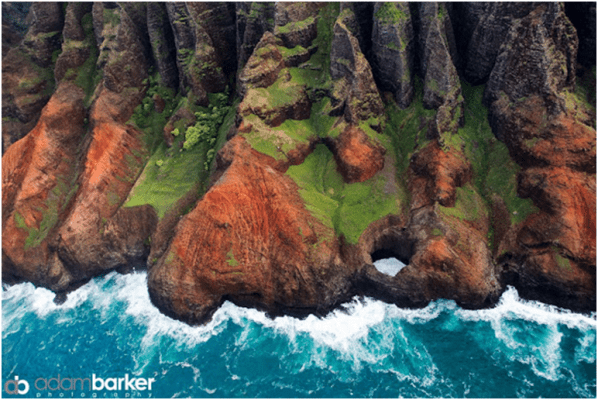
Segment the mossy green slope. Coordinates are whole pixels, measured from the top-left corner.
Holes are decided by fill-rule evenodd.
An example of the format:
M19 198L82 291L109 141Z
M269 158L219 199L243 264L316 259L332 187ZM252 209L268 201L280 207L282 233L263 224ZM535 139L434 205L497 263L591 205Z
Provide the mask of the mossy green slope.
M124 206L129 207L145 204L150 204L155 208L160 218L186 193L196 186L200 192L205 191L208 177L213 165L215 152L219 150L225 142L227 133L234 121L235 107L226 106L227 98L225 93L209 95L211 102L210 107L191 107L196 113L197 121L195 125L188 128L175 125L178 132L172 145L169 149L163 141L163 130L169 118L178 108L187 106L191 103L180 95L175 97L172 90L158 86L158 77L155 73L150 79L150 88L141 104L136 110L131 120L138 128L143 130L149 157L146 165ZM155 112L152 97L157 94L166 102L163 113ZM206 130L198 135L191 135L201 128Z
M349 184L343 182L343 178L337 169L333 154L325 145L319 144L302 164L290 167L286 173L301 187L299 192L306 204L306 208L326 226L335 230L337 235L343 235L349 243L357 243L362 233L370 223L390 214L397 214L400 209L400 204L394 193L386 193L387 178L379 173L368 181Z
M67 79L74 77L74 83L83 89L86 95L84 102L86 107L90 106L95 88L97 87L102 77L102 71L97 69L97 61L99 53L97 46L95 44L92 15L90 12L82 16L81 23L86 38L82 41L66 40L62 48L67 50L71 47L83 47L89 49L89 56L82 65L77 68L72 68L66 71L65 77Z
M300 90L306 90L312 103L310 118L302 120L287 119L280 126L274 127L267 126L256 115L250 115L244 118L255 127L252 132L242 134L248 142L255 150L268 155L278 160L284 158L284 154L302 144L308 144L311 138L335 137L340 133L340 129L332 127L339 118L329 116L330 108L330 99L320 94L331 89L332 85L330 77L330 48L332 37L332 28L339 11L339 3L328 3L320 12L318 20L318 35L311 46L317 46L317 52L306 62L299 67L291 67L287 69L291 79L288 84L281 78L269 87L256 89L255 94L272 107L278 107L293 103ZM282 54L286 55L294 50L281 46L277 46ZM280 76L284 76L286 71L281 71Z
M531 199L522 199L517 194L517 174L521 169L511 158L505 144L497 139L492 132L488 120L488 110L482 103L484 89L483 85L473 87L463 80L461 84L465 101L465 126L459 129L457 134L446 137L444 141L445 146L463 154L471 164L474 172L473 189L483 197L489 206L493 194L497 195L504 200L511 217L511 223L516 224L525 220L528 215L538 211ZM457 203L465 205L468 201L460 201L460 196L463 197L463 191L457 191ZM462 215L468 211L463 209L458 213Z

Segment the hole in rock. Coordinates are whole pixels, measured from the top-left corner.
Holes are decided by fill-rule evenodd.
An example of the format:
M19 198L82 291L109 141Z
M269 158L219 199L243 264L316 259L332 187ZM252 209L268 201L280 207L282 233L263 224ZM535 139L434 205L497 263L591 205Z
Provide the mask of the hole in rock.
M390 258L385 258L377 260L373 264L378 271L387 275L394 276L402 269L407 265L396 258L392 257Z
M398 252L390 249L383 249L385 248L374 251L371 255L372 261L377 270L381 272L389 275L394 276L403 268L409 263L409 259Z
M391 226L387 228L372 232L371 233L368 251L371 257L371 262L379 272L392 276L395 276L398 272L410 263L410 260L414 253L415 240L409 236L409 232L405 228L401 228L397 226Z

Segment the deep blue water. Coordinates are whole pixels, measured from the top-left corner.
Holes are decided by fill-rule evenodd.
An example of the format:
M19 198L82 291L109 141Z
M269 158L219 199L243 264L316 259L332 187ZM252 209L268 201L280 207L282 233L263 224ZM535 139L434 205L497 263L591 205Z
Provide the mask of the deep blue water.
M420 310L408 310L371 299L356 299L343 311L337 311L323 319L312 317L302 320L289 317L270 319L263 313L225 303L206 327L191 327L162 315L150 303L145 283L146 273L112 274L96 279L72 293L63 305L54 305L52 293L29 284L21 284L5 288L2 295L2 394L7 397L292 397L569 397L596 397L596 316L572 313L539 303L520 300L515 289L508 289L495 309L478 311L462 310L451 301L437 301ZM139 381L141 389L115 390L94 390L90 387L93 374L111 389L119 377L154 379L151 391ZM30 384L27 395L10 395L15 375Z

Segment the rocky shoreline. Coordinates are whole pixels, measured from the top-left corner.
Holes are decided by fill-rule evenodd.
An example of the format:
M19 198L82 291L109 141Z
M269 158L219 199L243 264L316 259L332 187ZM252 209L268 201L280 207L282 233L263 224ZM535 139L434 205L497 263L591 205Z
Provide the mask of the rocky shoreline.
M583 312L596 311L596 198L595 29L595 3L512 3L46 3L33 3L24 20L25 11L3 3L3 34L2 281L8 283L28 281L56 292L58 299L95 276L146 264L151 301L165 314L192 324L205 323L225 300L278 315L324 315L356 295L366 295L405 307L421 307L438 298L451 299L467 309L493 306L509 284L524 297ZM394 277L375 270L373 260L393 256L408 264Z

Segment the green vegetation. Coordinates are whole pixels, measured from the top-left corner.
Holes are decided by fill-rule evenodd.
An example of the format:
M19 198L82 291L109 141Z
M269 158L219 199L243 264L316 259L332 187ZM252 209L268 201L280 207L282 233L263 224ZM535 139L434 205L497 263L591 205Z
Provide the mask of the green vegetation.
M102 76L101 72L97 68L98 49L95 45L95 40L93 36L93 22L91 13L86 13L81 20L82 27L85 33L85 38L82 44L89 49L90 55L83 64L75 70L76 77L74 82L85 91L86 95L84 103L87 108L90 104L94 91L100 81ZM66 77L69 73L72 73L70 69L65 75Z
M590 107L594 110L594 114L595 116L596 102L596 66L593 66L590 71L586 72L581 79L578 79L575 92L577 96L584 99L588 102Z
M406 51L407 46L407 42L403 40L399 37L398 40L399 44L394 43L396 42L391 42L386 45L386 47L390 49L395 51L402 52Z
M330 103L329 97L324 99L312 105L311 111L309 119L301 120L286 119L279 127L271 127L266 125L259 117L252 115L245 117L245 121L253 125L254 127L251 132L243 134L247 141L255 150L268 155L276 159L284 159L286 153L301 144L309 144L311 137L317 137L338 136L341 131L337 128L333 129L333 124L339 119L336 117L330 117L328 114Z
M423 107L423 87L418 77L415 77L415 95L411 104L406 109L400 109L390 95L385 105L387 118L384 132L384 136L388 137L391 142L390 146L386 146L388 151L394 155L396 171L397 191L396 195L400 202L402 207L402 211L407 211L410 203L410 195L407 185L407 179L406 179L411 157L417 150L422 148L430 141L426 137L428 129L428 124L435 116L436 110L428 110Z
M439 204L439 210L445 214L458 218L461 220L472 221L478 220L482 215L487 218L488 216L488 210L485 201L470 183L456 189L456 199L454 207L444 207Z
M323 94L332 89L334 84L330 76L330 48L333 35L332 29L339 12L339 3L328 3L320 12L318 20L318 35L313 44L319 49L308 61L296 68L288 68L292 79L288 84L283 77L269 87L256 90L256 101L248 104L256 104L258 99L269 107L279 107L289 102L296 102L295 91L287 89L294 86L296 91L305 89L310 95L312 103L310 118L303 120L285 120L280 126L272 128L266 125L257 115L249 115L244 118L245 122L252 125L252 131L243 134L254 149L277 159L283 159L286 153L302 144L307 144L314 138L336 138L346 126L336 117L329 116L331 109L330 98ZM300 187L300 194L306 203L306 208L326 226L332 229L338 235L343 235L349 243L357 243L361 234L370 223L387 215L399 212L402 201L396 199L396 193L388 193L388 177L380 174L364 183L346 184L338 171L333 155L325 145L319 144L301 165L290 167L287 173ZM360 123L360 127L368 136L388 149L392 149L392 140L387 136L374 131L371 126L381 125L380 119L374 117ZM282 49L283 55L289 51ZM406 192L400 187L400 193Z
M213 149L218 136L218 129L222 123L225 116L229 110L225 104L228 96L224 93L215 94L215 105L211 108L211 112L199 111L195 113L196 122L193 126L189 126L185 132L185 140L183 143L183 150L189 150L200 143L204 144L204 147L209 148L207 152L208 156L204 168L206 171L213 158ZM178 129L174 136L178 136Z
M459 129L457 134L444 136L444 145L471 163L474 173L473 182L456 189L456 206L451 208L439 206L439 210L445 214L466 221L473 221L483 216L488 217L490 200L495 193L504 200L509 211L512 223L519 223L532 213L538 210L530 199L522 199L517 194L517 174L521 168L510 157L506 145L495 138L488 123L487 108L482 105L484 86L473 87L463 81L462 85L465 102L465 126ZM386 103L386 112L388 117L385 133L391 138L396 160L397 178L399 189L398 197L408 199L407 183L405 178L412 154L427 144L426 135L429 121L435 117L436 111L424 109L422 103L422 91L420 79L415 77L415 97L410 106L403 110L399 109L392 99ZM489 232L490 241L493 233Z
M486 198L490 199L491 194L495 193L503 198L510 213L511 223L516 224L522 222L531 214L539 210L533 203L532 199L522 199L517 194L517 173L521 168L510 158L507 147L501 142L496 141L487 161L488 164L487 175L484 184L484 192Z
M444 6L442 4L438 4L438 19L442 21L444 19L445 11Z
M319 83L330 82L330 56L332 39L334 34L333 29L335 21L340 11L340 3L336 2L328 3L322 8L318 17L317 28L318 35L313 41L312 46L317 46L318 50L312 57L309 62L313 66L321 72Z
M231 267L237 267L239 264L239 262L235 259L232 248L231 249L227 254L227 264Z
M288 59L297 55L303 54L307 52L307 49L299 45L292 48L290 49L280 45L279 49L284 59Z
M41 76L37 76L32 79L25 79L21 78L19 82L18 88L23 90L24 91L28 91L34 88L43 82L44 82L44 80Z
M276 27L276 33L284 34L303 30L308 26L314 24L315 21L313 15L304 20L295 22L290 22L283 26Z
M556 260L558 266L562 269L564 269L568 271L572 271L572 267L569 259L564 257L560 254L559 249L555 246L551 246L551 249L555 256L555 260Z
M333 155L325 145L316 145L314 152L308 156L301 165L291 166L286 173L301 187L300 194L306 204L306 208L326 226L333 229L337 235L343 235L349 243L357 243L360 236L370 223L389 214L396 214L399 210L399 204L393 193L386 193L384 189L387 183L387 179L379 175L365 182L348 184L344 182L342 177L337 170Z
M488 123L487 114L487 108L482 105L484 86L473 87L462 80L461 84L465 101L465 127L459 128L457 134L445 133L442 138L443 148L462 158L471 164L474 173L473 182L456 189L456 205L450 208L439 206L439 211L446 215L467 221L475 221L481 217L488 218L492 196L497 195L504 200L510 215L511 223L515 224L523 221L531 214L538 210L530 199L522 199L517 194L517 174L521 168L510 158L506 145L495 138ZM488 234L490 246L493 240L493 234L492 228ZM529 145L534 145L537 140L531 140Z
M145 133L144 138L145 144L147 149L150 153L154 152L163 141L163 129L174 110L176 106L181 104L181 95L175 96L173 89L163 87L159 85L159 77L157 72L153 73L150 69L150 74L148 81L149 87L141 104L136 107L130 121L141 130ZM161 113L156 112L154 108L154 96L158 95L165 103L164 111Z
M330 76L330 48L333 35L332 29L340 7L338 3L328 3L320 12L318 20L318 36L314 39L313 46L317 46L318 50L308 61L299 67L288 68L292 80L288 83L284 78L284 72L280 74L281 78L269 87L257 89L247 96L254 96L254 101L249 97L249 104L265 104L266 109L281 107L296 102L304 90L311 94L330 89L332 83ZM266 125L257 115L250 115L245 117L245 121L253 125L252 132L242 134L253 148L276 159L284 159L286 153L301 144L308 144L311 137L336 137L340 132L340 128L332 128L338 117L332 117L328 115L331 109L329 97L315 95L311 97L312 105L309 119L303 120L295 120L287 119L279 126L274 128ZM279 45L280 50L286 58L292 53L304 51L299 45L291 50Z
M45 239L50 231L58 221L58 214L56 208L57 204L53 202L50 204L51 208L43 211L43 217L39 225L39 229L34 227L28 227L25 223L24 218L17 212L14 213L15 223L17 227L24 229L28 232L28 236L25 242L24 248L25 250L39 246L44 239Z
M343 235L351 243L355 243L368 224L388 214L407 211L410 200L406 177L412 155L428 143L427 137L430 122L435 118L436 110L426 110L423 106L423 86L420 79L415 77L415 99L407 109L400 109L392 99L386 102L387 121L382 136L370 127L382 124L375 118L360 122L360 127L372 138L386 147L388 157L395 160L397 185L388 196L383 190L389 178L380 174L366 182L346 185L338 172L334 158L326 146L318 145L313 153L300 165L290 167L287 173L300 187L300 193L309 211L338 235ZM471 162L474 172L474 181L457 189L455 207L438 207L444 214L466 221L473 221L488 217L490 199L494 193L504 199L513 223L520 222L536 210L531 200L518 198L516 177L520 167L510 159L506 146L495 139L487 120L487 110L482 104L483 87L473 87L462 81L465 104L465 126L454 135L444 134L444 146ZM343 129L342 124L334 125L339 119L328 115L332 108L328 97L315 95L320 90L332 90L334 85L329 74L329 56L333 25L339 10L330 3L320 12L317 40L318 52L307 62L297 68L290 68L291 84L305 87L312 98L313 105L309 119L301 121L288 120L276 128L267 127L257 115L245 116L245 121L253 126L251 132L243 134L256 150L280 159L290 150L315 138L337 137ZM273 86L261 89L260 98L270 105L293 101L294 91L282 93L283 81L277 81ZM406 17L395 4L387 3L379 8L375 17L392 24ZM439 237L443 233L437 229L433 234ZM441 18L444 11L441 6L438 13ZM458 114L453 122L458 123Z
M346 28L348 30L354 35L357 33L354 28L353 23L348 26L344 23L351 20L355 21L355 16L354 11L350 8L348 7L343 9L340 13L338 17L339 22L340 22L342 27Z
M21 98L21 103L22 105L35 103L43 99L46 101L51 96L55 89L54 68L55 67L54 63L47 67L42 67L35 63L31 55L31 50L25 51L17 50L23 58L28 66L30 66L36 74L30 78L20 78L18 88L24 93L30 93L25 97ZM39 89L43 89L36 93L36 86L41 85Z
M423 107L423 86L419 78L415 77L414 83L415 95L411 104L406 108L402 110L397 106L394 100L387 101L386 106L386 113L388 117L384 133L391 138L393 148L396 153L397 166L397 177L403 177L406 175L411 157L416 150L424 147L430 141L426 137L428 129L428 122L432 120L436 114L436 110L428 110Z
M28 235L24 247L25 250L39 246L58 221L60 213L64 212L67 205L78 189L78 185L75 183L76 179L76 174L68 174L65 176L57 176L56 184L48 194L42 206L38 208L42 215L42 219L39 223L39 228L27 226L23 217L19 212L15 211L14 216L16 226L27 231Z
M104 24L109 24L115 27L119 25L120 23L120 15L116 8L114 9L103 8L103 14Z
M565 96L567 110L577 119L582 121L586 119L586 116L591 116L592 120L595 121L596 113L596 69L594 66L592 70L588 70L582 77L578 78L576 86L574 91L567 91Z
M296 103L303 93L303 89L302 86L291 81L291 83L287 82L283 73L282 76L270 86L266 88L256 88L252 89L247 93L246 98L251 104L264 104L266 110L285 107Z
M443 231L437 228L434 228L431 233L432 233L433 236L444 236L444 233L442 232Z
M380 3L381 5L378 10L375 14L375 18L379 20L381 23L388 24L398 23L407 19L407 15L403 11L398 8L398 3L389 2Z
M81 23L85 36L84 41L66 40L63 44L63 50L67 51L71 49L77 49L86 48L89 52L89 56L82 65L76 68L70 68L65 72L64 79L71 80L78 86L84 90L85 95L84 103L85 107L89 107L91 103L94 91L102 77L102 71L97 69L98 49L96 45L93 30L93 22L91 13L87 13L81 18ZM60 52L52 55L57 59Z
M533 148L535 145L540 139L541 138L535 137L533 138L524 140L524 144L529 148Z
M517 174L520 168L511 158L505 144L497 140L492 132L487 119L488 110L482 103L484 86L473 87L463 80L461 83L465 100L465 126L459 129L457 134L448 136L444 143L455 150L462 152L471 163L474 171L474 189L485 198L489 204L493 193L503 198L510 213L512 223L519 223L532 213L538 210L533 204L532 199L523 199L517 196Z
M213 164L215 154L225 142L227 133L234 121L235 107L226 107L227 95L223 93L209 95L210 107L192 107L186 98L174 97L171 90L158 86L158 75L150 76L150 87L142 103L136 109L131 121L145 132L147 150L151 155L136 185L124 206L129 207L145 204L150 204L155 208L160 218L186 193L196 187L203 192ZM168 148L163 140L163 129L174 110L173 104L177 104L176 108L187 107L195 110L196 123L186 129L184 121L175 124L176 129L173 133L175 137L172 147ZM165 100L166 105L163 113L157 113L153 107L153 97L156 93Z

